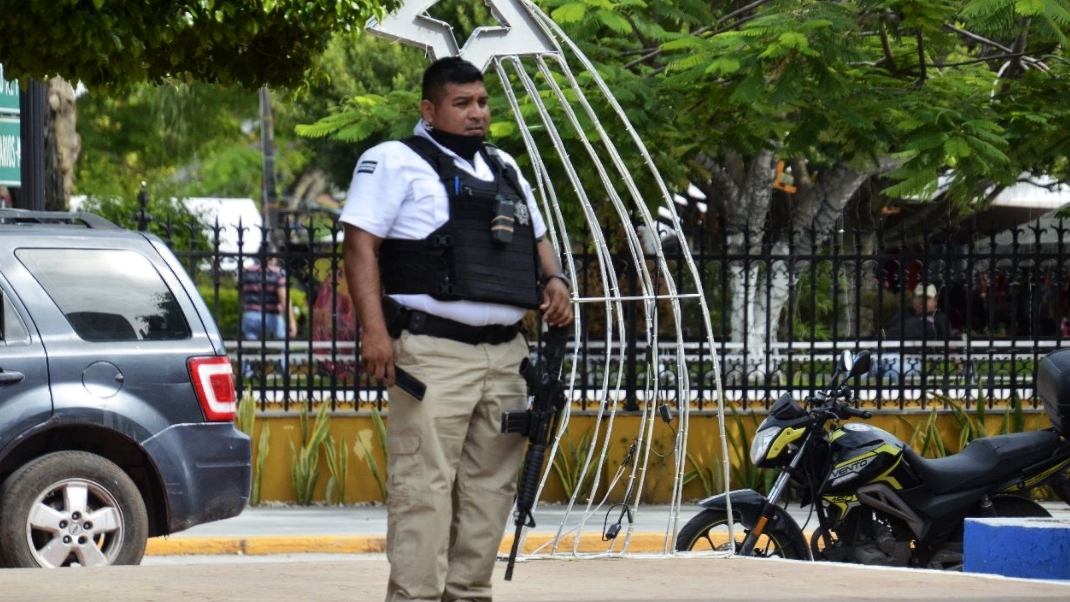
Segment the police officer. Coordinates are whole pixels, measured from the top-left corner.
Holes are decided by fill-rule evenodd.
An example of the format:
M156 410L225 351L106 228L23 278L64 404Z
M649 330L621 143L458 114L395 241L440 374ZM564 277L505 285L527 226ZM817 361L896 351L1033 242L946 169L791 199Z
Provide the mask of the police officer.
M520 175L513 158L484 142L490 118L482 72L469 62L453 57L436 61L424 72L420 119L411 138L378 144L359 158L343 212L345 271L361 326L361 365L366 374L387 383L390 403L387 424L388 470L388 518L387 553L391 566L386 601L490 601L493 566L515 493L516 478L526 441L521 435L500 433L501 412L525 410L527 388L518 370L529 349L519 327L526 310L537 309L547 325L566 326L573 318L568 285L527 182ZM397 365L427 386L422 401L394 385Z

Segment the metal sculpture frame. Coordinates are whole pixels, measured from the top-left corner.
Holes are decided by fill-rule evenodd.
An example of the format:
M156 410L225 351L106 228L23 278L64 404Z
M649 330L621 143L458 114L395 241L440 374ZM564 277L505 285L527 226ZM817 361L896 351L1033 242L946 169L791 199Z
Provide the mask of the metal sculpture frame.
M533 183L555 248L564 255L564 266L572 282L580 282L572 252L574 242L561 209L562 192L551 179L544 158L521 108L523 101L536 106L540 128L550 136L556 153L567 174L570 199L581 208L598 259L597 272L605 295L593 297L573 293L574 305L599 304L604 310L604 374L597 394L596 427L577 481L583 483L593 470L590 492L598 491L612 443L615 420L621 413L623 364L630 332L625 320L625 303L642 304L646 339L648 380L639 429L621 467L606 485L604 498L580 500L581 487L574 492L554 538L525 557L552 556L586 557L625 555L635 528L632 519L622 537L598 538L606 543L603 553L579 552L589 519L604 512L611 492L626 476L625 511L630 520L642 512L642 494L651 458L654 427L659 417L658 401L675 400L675 416L679 421L674 438L672 495L660 555L675 554L687 457L688 427L692 393L681 325L683 300L699 303L704 335L711 350L716 349L710 316L697 269L680 226L674 200L648 150L603 79L573 41L540 8L525 0L485 0L499 26L477 28L463 46L458 46L451 26L426 14L438 0L412 0L381 20L371 19L366 26L369 33L425 49L429 59L458 55L499 77L534 171ZM568 62L574 60L592 82L604 105L615 115L637 154L659 192L658 213L671 222L671 230L663 241L657 221L617 148ZM594 205L603 199L611 204L639 279L639 295L623 295L611 257L605 229L601 225ZM676 381L662 386L659 335L659 302L670 305L677 353L667 361ZM562 128L570 128L596 171L602 186L598 191L586 190L566 149ZM724 417L724 394L718 360L713 366L724 490L728 491L730 468ZM663 243L670 240L680 245L687 269L688 292L681 292L666 259ZM543 491L569 425L570 407L566 406L538 490ZM577 344L571 351L570 395L574 396L580 349ZM566 123L555 123L547 104L554 100ZM579 341L586 326L577 313L573 341ZM710 555L732 555L731 549ZM729 520L729 538L735 537Z

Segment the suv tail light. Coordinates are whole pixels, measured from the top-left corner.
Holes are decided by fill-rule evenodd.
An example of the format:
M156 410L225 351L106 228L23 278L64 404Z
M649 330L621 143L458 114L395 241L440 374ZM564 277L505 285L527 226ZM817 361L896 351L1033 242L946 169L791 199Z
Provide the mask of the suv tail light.
M188 368L199 403L205 416L208 421L232 421L236 415L237 399L232 366L228 356L215 356L211 357L197 357L188 359Z

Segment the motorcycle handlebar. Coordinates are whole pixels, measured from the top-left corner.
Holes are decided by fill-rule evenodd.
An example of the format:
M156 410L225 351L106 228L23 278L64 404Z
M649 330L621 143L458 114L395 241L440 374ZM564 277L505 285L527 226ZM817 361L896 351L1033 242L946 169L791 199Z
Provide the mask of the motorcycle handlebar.
M830 389L825 392L819 393L811 400L824 411L825 420L839 418L849 418L854 417L868 420L872 418L872 412L853 408L849 403L852 397L852 391L845 384L837 388Z
M856 417L864 419L868 419L872 418L872 413L868 411L856 409L849 406L845 405L840 408L841 415L844 417Z
M828 401L815 409L816 412L815 417L822 421L854 417L868 420L872 418L872 413L866 410L855 409L847 403L838 401L833 399Z

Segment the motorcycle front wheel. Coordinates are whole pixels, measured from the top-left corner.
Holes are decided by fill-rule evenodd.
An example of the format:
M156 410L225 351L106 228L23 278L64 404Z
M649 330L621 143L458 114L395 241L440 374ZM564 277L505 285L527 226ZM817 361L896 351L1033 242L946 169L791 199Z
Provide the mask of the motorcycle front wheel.
M748 531L746 527L737 520L733 524L734 543L729 542L728 524L725 513L721 510L705 509L693 518L681 529L677 538L676 551L729 551L738 552ZM798 537L792 537L791 534L777 529L766 529L759 538L752 555L759 557L774 557L799 560L809 560L809 556L805 547Z

